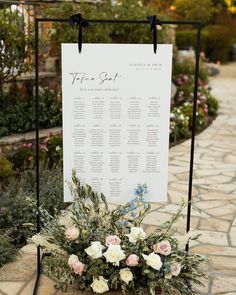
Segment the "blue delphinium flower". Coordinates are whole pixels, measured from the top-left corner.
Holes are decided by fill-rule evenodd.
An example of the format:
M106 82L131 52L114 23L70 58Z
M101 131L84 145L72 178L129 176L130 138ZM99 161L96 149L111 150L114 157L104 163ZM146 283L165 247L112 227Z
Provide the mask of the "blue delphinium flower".
M171 271L170 264L168 263L164 263L163 265L163 269L165 273L169 273Z
M125 220L122 220L120 221L121 225L125 226L129 223Z
M138 214L134 211L131 212L131 217L135 218L137 215Z

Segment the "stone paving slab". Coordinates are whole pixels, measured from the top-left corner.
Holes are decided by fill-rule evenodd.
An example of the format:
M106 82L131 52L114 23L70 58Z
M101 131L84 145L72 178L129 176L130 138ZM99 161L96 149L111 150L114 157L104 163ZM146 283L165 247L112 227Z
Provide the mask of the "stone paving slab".
M198 294L213 295L223 294L236 295L236 168L236 88L236 63L221 67L221 74L212 79L211 83L213 95L218 98L220 105L219 115L209 128L197 136L196 141L194 173L193 192L192 228L203 235L198 241L191 243L191 251L209 256L209 263L205 267L205 272L209 275L209 279L205 282L205 288L198 288ZM183 198L187 198L189 162L190 140L170 149L169 164L169 180L168 203L160 204L153 204L152 211L144 221L144 229L148 233L154 230L156 225L170 218L177 208ZM22 249L15 262L6 265L0 269L0 295L31 295L34 287L36 268L36 260L35 249L31 244ZM60 295L65 294L53 288L55 283L42 274L39 284L38 295ZM186 218L177 224L176 232L181 235L185 230ZM116 291L108 294L119 295ZM71 290L66 295L74 295Z

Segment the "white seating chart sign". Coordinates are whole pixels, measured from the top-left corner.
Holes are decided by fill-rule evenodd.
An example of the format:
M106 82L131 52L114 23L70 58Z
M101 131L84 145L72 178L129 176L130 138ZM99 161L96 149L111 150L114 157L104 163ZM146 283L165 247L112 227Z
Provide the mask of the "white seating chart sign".
M125 203L134 197L133 193L138 184L147 184L149 193L145 196L147 201L156 202L167 201L168 167L169 130L172 59L172 45L157 45L157 54L153 53L153 44L83 44L82 52L78 53L78 44L62 44L62 83L63 105L63 139L64 201L72 201L73 197L70 192L68 184L71 180L72 170L75 170L82 183L87 183L98 192L103 192L109 203Z

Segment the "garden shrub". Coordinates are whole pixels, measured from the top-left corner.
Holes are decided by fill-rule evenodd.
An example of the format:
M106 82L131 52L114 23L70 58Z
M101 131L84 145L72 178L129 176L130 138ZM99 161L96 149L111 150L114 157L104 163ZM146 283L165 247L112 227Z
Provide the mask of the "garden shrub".
M39 154L40 160L44 168L62 167L62 136L54 135L50 132L45 139L39 143ZM35 166L35 147L31 142L22 144L20 148L15 152L11 158L11 160L14 164L14 168L19 172L24 170L31 169Z
M177 91L173 101L172 102L171 114L170 129L170 144L172 145L178 142L191 137L192 125L192 112L193 108L194 88L194 65L191 61L187 60L181 63L175 64L173 71L173 80L177 87ZM208 81L208 76L207 69L201 65L200 67L198 85L197 101L196 124L196 132L200 132L209 125L217 114L218 107L218 103L216 99L210 94L210 89L207 83Z
M0 103L1 107L0 112L0 137L15 133L21 133L33 130L35 129L35 98L33 97L23 99L14 94L0 96ZM56 126L60 126L62 124L61 103L61 98L52 91L47 88L40 92L39 101L39 109L40 113L39 118L39 122L40 128L48 128Z
M190 60L184 60L183 62L179 63L175 63L173 66L173 79L176 80L180 74L181 75L193 76L195 71L195 64ZM208 83L208 71L206 66L202 63L200 63L199 74L199 79L204 83ZM192 78L192 83L194 83L194 81Z
M8 235L10 244L14 246L15 250L26 244L28 238L36 232L36 216L35 179L35 170L28 170L21 173L19 178L7 186L4 190L0 191L0 236ZM47 210L53 215L59 210L66 208L69 204L63 203L63 183L62 168L54 168L50 170L40 166L40 205ZM5 254L2 254L0 249L0 261L4 261Z
M218 107L219 109L219 104L217 100L211 95L209 95L207 99L208 111L209 116L214 117L217 115Z
M215 9L214 11L212 0L191 0L193 1L185 0L176 0L172 3L175 7L175 11L177 15L178 18L184 20L189 20L202 22L203 24L208 23L212 17L214 13Z
M197 36L197 34L196 30L186 29L177 29L176 32L176 44L179 49L188 49L189 47L196 48ZM207 46L207 42L208 32L205 30L203 30L201 36L201 50L204 51L205 51Z
M227 24L220 24L208 25L203 28L201 38L201 50L205 52L207 58L214 62L218 61L224 62L228 60L230 51L232 46L235 33L235 26ZM182 48L187 48L191 47L196 48L196 31L192 30L176 30L176 44L180 50Z
M21 145L21 148L16 151L11 158L11 160L14 166L14 169L19 172L20 171L28 169L33 169L35 162L34 164L35 158L35 148L34 148L32 143L25 143Z
M50 212L50 214L54 214L55 209L61 210L60 209L64 208L63 197L63 176L61 167L54 167L51 169L47 168L40 163L40 200L42 208L47 208ZM35 177L36 177L34 169L30 169L24 171L20 173L20 177L7 187L0 197L1 201L4 195L6 199L14 198L14 195L20 195L25 199L33 201L35 198L35 185ZM35 215L33 221L36 217Z
M3 235L0 240L0 267L4 265L4 264L13 260L15 256L16 252L16 250L14 246L13 246L10 238L4 235Z
M62 166L62 149L63 141L62 136L57 136L50 134L49 134L47 138L44 140L43 144L40 145L41 149L41 157L45 166L46 166L49 168Z
M16 182L10 184L5 190L1 192L0 205L1 205L0 214L0 231L1 235L5 234L11 238L12 242L17 248L22 246L26 243L27 239L33 232L31 226L25 226L25 224L34 223L36 216L35 212L32 207L28 200L26 193L20 188L20 182L16 181Z
M207 41L206 52L206 56L210 58L210 60L215 61L215 62L219 60L219 61L223 62L227 61L229 57L229 53L231 49L232 44L235 33L235 28L226 24L222 25L220 24L216 24L218 25L210 25L203 29L207 31Z
M3 81L14 81L16 77L28 71L30 67L29 63L26 63L25 60L31 56L32 52L32 39L30 38L31 34L24 34L24 20L22 15L20 15L18 11L12 11L9 9L0 9L0 37L1 35L0 49L0 94ZM30 28L28 25L28 31Z
M13 164L9 161L3 156L0 155L0 187L5 184L9 182L9 179L13 177L15 174L14 170L13 169Z
M153 14L153 8L146 6L142 3L144 1L129 0L121 1L123 0L118 0L116 5L111 5L111 0L106 0L94 5L81 1L79 4L65 3L55 8L49 8L44 11L44 15L48 17L61 17L66 18L79 12L83 15L84 18L91 19L130 19L130 11L132 11L132 19L146 19L147 16ZM83 40L86 43L152 43L152 35L150 32L150 27L147 25L139 24L135 25L125 24L114 24L111 26L108 24L101 24L89 23L89 26L84 29ZM58 54L60 43L78 42L78 30L72 28L66 23L54 23L53 28L49 33L49 40L56 42ZM161 42L165 33L165 29L164 29L158 33L158 42ZM158 17L162 19L167 18L159 13Z

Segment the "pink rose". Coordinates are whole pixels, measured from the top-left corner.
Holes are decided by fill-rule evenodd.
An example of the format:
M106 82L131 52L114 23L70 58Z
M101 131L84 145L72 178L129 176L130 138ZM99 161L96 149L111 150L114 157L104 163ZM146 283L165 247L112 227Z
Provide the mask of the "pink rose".
M169 242L170 241L165 240L161 241L161 242L154 245L153 248L154 252L157 253L167 256L168 255L171 253L171 246Z
M207 116L208 113L208 107L206 106L204 106L203 111Z
M79 274L81 276L84 270L84 264L78 260L79 261L77 261L74 263L73 263L72 267L75 274Z
M113 245L119 245L121 242L120 238L118 236L114 235L111 235L107 237L106 240L106 246Z
M33 156L29 156L28 159L30 161L34 160L33 159Z
M131 256L130 254L126 260L126 265L130 267L134 267L134 266L138 265L139 261L139 257L137 255L133 254L131 254Z
M44 144L39 144L39 147L41 151L46 152L48 151L48 149L46 145Z
M65 231L65 235L67 239L71 241L76 240L79 235L79 231L74 225L73 227L67 228Z
M170 267L171 271L171 274L174 276L178 276L180 274L181 270L181 265L179 263L175 262L173 262Z

